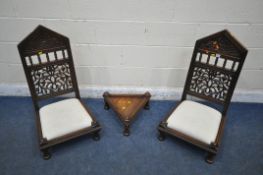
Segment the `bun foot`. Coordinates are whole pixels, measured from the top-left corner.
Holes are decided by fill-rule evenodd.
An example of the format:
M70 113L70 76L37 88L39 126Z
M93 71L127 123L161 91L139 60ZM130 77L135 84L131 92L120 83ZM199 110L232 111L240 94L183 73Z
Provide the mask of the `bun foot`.
M43 159L46 160L48 160L52 157L51 154L48 149L46 149L42 151L43 155Z
M211 153L208 153L205 158L205 161L209 164L213 164L214 162L215 154Z

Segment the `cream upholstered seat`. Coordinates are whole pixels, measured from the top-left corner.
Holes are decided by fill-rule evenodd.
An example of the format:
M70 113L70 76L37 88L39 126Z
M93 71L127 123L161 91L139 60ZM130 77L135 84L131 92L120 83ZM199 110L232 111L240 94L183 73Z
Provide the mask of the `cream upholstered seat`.
M59 137L91 126L92 120L92 119L86 110L77 98L70 98L72 99L68 99L53 103L40 108L39 115L40 113L40 121L43 137L47 139L48 141Z
M174 129L186 135L196 139L207 144L209 144L215 141L218 131L222 116L220 112L210 107L197 102L186 100L185 100L178 106L170 116L167 121L167 126L172 129Z

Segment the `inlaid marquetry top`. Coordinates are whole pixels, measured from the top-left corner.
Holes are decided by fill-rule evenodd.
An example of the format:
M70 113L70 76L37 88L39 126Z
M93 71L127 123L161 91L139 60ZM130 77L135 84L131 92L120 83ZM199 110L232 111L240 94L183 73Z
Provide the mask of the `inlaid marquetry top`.
M144 107L149 100L151 95L148 92L144 94L128 95L130 94L111 94L107 92L105 93L104 94L104 98L105 100L109 105L118 115L120 119L124 122L129 122L135 118L137 113L138 112Z

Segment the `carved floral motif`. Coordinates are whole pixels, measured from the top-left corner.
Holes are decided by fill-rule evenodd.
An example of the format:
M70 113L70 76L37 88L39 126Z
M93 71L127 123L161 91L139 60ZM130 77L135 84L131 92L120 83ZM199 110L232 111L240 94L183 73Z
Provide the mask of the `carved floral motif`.
M193 74L190 85L190 91L203 95L211 97L221 101L224 101L227 95L230 85L232 78L232 76L223 73L219 71L211 70L207 68L205 68L195 67L193 73Z
M32 78L36 92L37 95L40 96L47 95L61 91L64 91L73 88L70 73L69 65L68 64L64 64L62 65L54 65L42 67L40 69L34 70L31 71Z

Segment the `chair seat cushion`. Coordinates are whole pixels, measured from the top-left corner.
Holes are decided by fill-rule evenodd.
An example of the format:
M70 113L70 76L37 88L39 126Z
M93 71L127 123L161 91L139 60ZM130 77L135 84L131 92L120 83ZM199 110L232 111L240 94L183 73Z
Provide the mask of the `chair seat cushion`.
M219 129L220 121L221 123L222 114L218 111L210 107L197 102L186 100L185 100L178 106L170 116L167 121L167 126L170 128L180 132L184 134L200 141L207 144L210 144L215 141Z
M91 126L92 119L89 114L78 99L76 98L73 98L69 99L63 100L45 106L41 108L40 109L39 113L42 132L43 138L46 138L47 140L51 140L59 137L88 127Z

